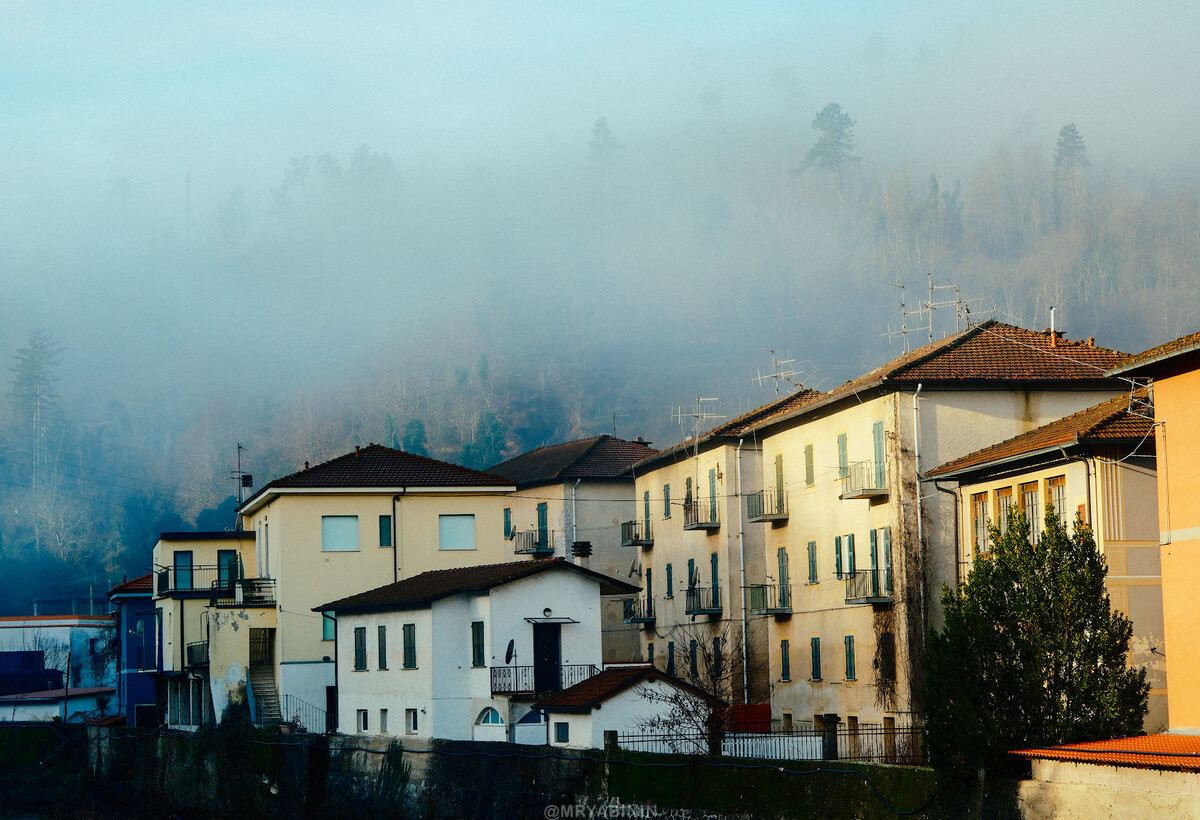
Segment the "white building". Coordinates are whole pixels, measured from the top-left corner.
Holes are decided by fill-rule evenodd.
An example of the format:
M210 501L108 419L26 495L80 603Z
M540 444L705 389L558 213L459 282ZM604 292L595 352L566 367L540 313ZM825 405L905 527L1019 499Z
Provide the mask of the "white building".
M600 595L636 593L636 587L558 558L428 571L401 581L313 608L336 617L334 657L337 680L337 725L342 732L413 735L426 738L510 740L512 725L527 713L537 695L561 690L598 673L602 664Z

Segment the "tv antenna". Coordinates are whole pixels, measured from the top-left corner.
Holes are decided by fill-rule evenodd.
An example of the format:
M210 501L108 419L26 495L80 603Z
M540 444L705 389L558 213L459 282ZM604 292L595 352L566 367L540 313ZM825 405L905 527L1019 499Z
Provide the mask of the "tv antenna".
M612 431L613 438L618 438L617 429L617 418L621 417L625 417L630 414L618 412L612 412Z
M243 451L249 452L239 441L237 444L237 468L230 471L229 479L237 481L238 493L238 508L240 511L244 498L244 490L253 486L253 478L251 474L241 469L241 455ZM239 532L241 529L241 517L239 512L237 517L236 528Z
M682 429L685 418L690 418L692 422L692 437L694 441L696 451L698 455L699 434L707 420L725 418L724 414L711 413L705 410L705 403L718 402L718 397L710 397L696 396L696 408L693 412L685 413L680 406L673 415L673 419L677 421Z
M782 396L781 389L781 382L787 382L792 388L789 393L802 386L798 379L803 375L803 371L796 369L782 370L783 366L796 363L795 359L778 360L775 349L764 349L771 356L771 372L764 374L760 371L751 379L761 386L765 382L769 380L773 381L777 398Z

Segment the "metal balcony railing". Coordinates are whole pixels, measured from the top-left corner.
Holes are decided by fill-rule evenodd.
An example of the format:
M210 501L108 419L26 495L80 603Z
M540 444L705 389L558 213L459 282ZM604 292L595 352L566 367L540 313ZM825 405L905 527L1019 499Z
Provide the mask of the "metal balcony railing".
M875 569L859 570L852 572L844 572L842 577L845 582L845 600L846 604L871 603L891 603L893 599L893 582L890 570L880 567Z
M747 518L749 522L776 521L786 520L788 515L785 491L780 488L772 487L749 494L746 498L747 502Z
M553 530L535 528L530 530L513 532L512 537L514 544L514 554L531 554L552 553L554 549Z
M203 641L193 642L186 644L186 665L189 666L205 665L209 663L209 642L206 640Z
M780 615L792 613L793 585L761 584L749 586L749 606L752 614L763 614Z
M623 602L624 606L624 615L623 619L625 623L651 624L655 623L655 616L653 600L640 596L632 599L627 599Z
M639 546L645 548L653 546L652 529L647 521L641 520L632 520L621 523L621 546Z
M491 679L491 690L493 694L533 694L560 691L590 678L600 672L596 666L587 664L548 664L541 666L512 666L492 667L490 671Z
M845 499L857 499L882 497L887 496L886 477L881 465L873 461L862 461L849 464L847 474L841 478L842 484L840 498Z
M198 591L202 592L209 591L216 582L232 583L237 577L237 567L230 565L225 566L209 565L195 565L191 567L161 567L157 574L155 589L157 594L165 594L177 592Z
M284 720L289 722L300 732L323 734L333 730L327 711L290 694L283 694L281 701L281 710Z
M721 588L714 586L695 586L687 589L685 611L686 615L711 614L720 614L722 610L721 595Z
M255 579L221 580L213 582L210 594L210 606L224 608L245 608L272 607L276 606L275 580L268 578L253 578Z
M718 530L720 525L716 498L685 501L684 506L684 530Z

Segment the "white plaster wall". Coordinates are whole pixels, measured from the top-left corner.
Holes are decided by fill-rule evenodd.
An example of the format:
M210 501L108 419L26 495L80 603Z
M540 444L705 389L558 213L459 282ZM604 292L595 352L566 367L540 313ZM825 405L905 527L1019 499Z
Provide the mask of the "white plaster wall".
M356 712L360 709L368 710L368 734L379 734L379 709L388 709L388 734L405 734L405 709L418 709L418 737L434 737L433 689L435 648L432 610L419 610L342 615L338 620L338 724L340 732L353 733L357 731ZM416 627L416 669L403 669L403 625L411 623ZM354 671L354 631L356 627L366 627L366 671ZM381 670L379 666L377 633L380 625L387 626L387 670Z
M284 694L290 694L324 711L326 704L326 687L335 685L334 663L332 659L328 662L317 661L283 663L278 667L277 688L281 701Z
M544 610L549 608L553 618L570 618L578 623L564 623L561 628L561 663L566 664L590 664L598 667L602 665L599 583L567 570L551 570L493 589L491 596L491 637L492 656L502 664L508 641L514 639L516 652L511 665L524 666L533 665L533 626L526 618L544 618Z

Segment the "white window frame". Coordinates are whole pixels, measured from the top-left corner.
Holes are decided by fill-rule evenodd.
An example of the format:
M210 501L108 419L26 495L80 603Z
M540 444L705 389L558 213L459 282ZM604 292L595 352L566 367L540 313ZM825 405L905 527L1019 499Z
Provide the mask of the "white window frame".
M359 524L357 515L322 515L322 552L356 552L360 550L359 541ZM349 537L352 527L353 532L352 545Z
M476 523L474 514L439 514L438 519L438 549L442 551L468 551L476 549Z

